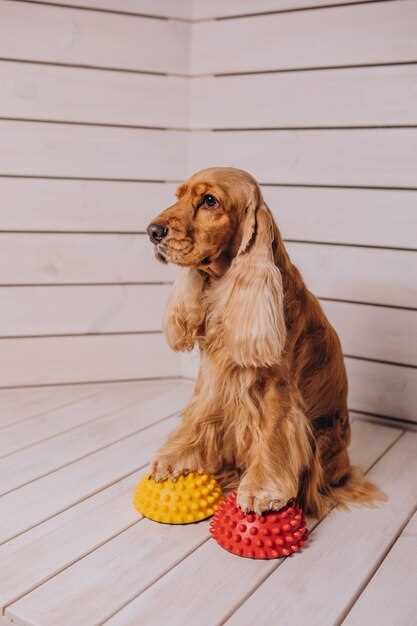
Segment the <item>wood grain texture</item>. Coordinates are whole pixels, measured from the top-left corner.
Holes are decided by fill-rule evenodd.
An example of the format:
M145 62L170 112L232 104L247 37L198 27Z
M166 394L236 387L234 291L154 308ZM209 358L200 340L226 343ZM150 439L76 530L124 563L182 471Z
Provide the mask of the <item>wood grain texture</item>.
M13 336L76 334L122 332L161 331L163 314L171 285L124 285L97 286L43 287L0 287L0 307L2 312L1 333L2 337Z
M14 59L134 70L173 73L184 73L188 70L187 47L186 43L189 31L189 25L181 21L139 18L102 12L86 11L39 4L31 4L15 2L7 2L2 5L2 18L0 24L0 57L7 59ZM165 43L163 45L154 45L156 41Z
M67 417L62 426L62 432L52 433L50 437L41 440L27 448L0 458L0 494L2 495L58 470L139 432L161 419L167 407L172 404L173 408L167 415L174 413L185 405L188 391L181 395L176 388L176 383L171 383L160 396L161 383L139 388L129 396L124 397L100 394L83 403L82 407L73 407L74 417ZM80 413L84 414L84 421L80 423ZM34 425L24 422L28 426Z
M154 1L156 0L58 0L44 0L49 4L60 4L77 7L77 6L97 10L124 12L140 15L148 15L175 18L181 18L186 19L190 17L191 9L191 0L162 0ZM45 1L43 0L37 0L41 3Z
M300 269L308 288L317 296L325 298L332 298L393 305L416 307L417 301L417 292L408 277L413 274L417 258L416 253L393 250L379 250L368 248L355 248L326 245L312 245L300 243L288 243L287 248L294 264Z
M415 210L417 195L416 191L401 191L366 189L299 188L266 186L261 189L265 199L272 211L284 238L311 241L342 243L377 246L416 248L417 214Z
M389 626L396 624L403 626L414 626L417 609L415 591L417 584L417 574L414 561L414 556L417 552L417 514L415 513L404 529L377 571L352 608L342 624L346 626L361 626L371 621L377 606L378 616L378 625L383 626Z
M161 334L150 334L79 336L13 339L2 339L0 358L0 370L2 374L1 386L47 385L52 384L167 377L176 377L180 374L179 356L170 350Z
M185 127L187 123L188 98L188 84L185 78L86 69L10 62L2 61L0 65L0 117L79 122L84 123L168 127Z
M417 143L417 129L374 129L340 130L326 130L238 131L224 132L192 132L190 156L194 169L204 168L216 163L248 170L262 183L329 185L385 187L416 187Z
M76 518L82 517L97 506L105 503L108 498L112 498L119 490L123 491L125 481L136 483L136 477L147 471L146 467L111 484L107 487L66 509L25 532L4 543L0 547L0 558L4 559L8 559L10 555L16 552L23 554L23 550L29 546L43 540L62 527L69 527Z
M359 126L417 124L417 65L376 67L236 76L195 78L191 81L192 93L191 125L196 128L257 128Z
M327 245L313 245L301 243L288 243L287 248L294 264L300 269L307 286L316 296L365 302L414 307L417 305L417 290L410 278L417 270L417 254L412 252L365 248L343 247Z
M330 4L336 6L347 4L352 0L257 0L255 4L252 0L228 0L226 3L222 0L211 0L209 3L204 0L194 0L193 7L193 13L194 19L206 19L237 16L237 15L254 14L265 12L285 11L324 6Z
M102 622L148 586L164 572L172 567L201 544L207 537L207 523L184 525L159 525L156 533L155 522L144 519L74 565L14 604L5 611L9 619L19 615L19 620L26 625L39 623L43 626L78 626L82 619L87 625ZM79 585L79 580L83 580L83 602L74 602L74 591ZM103 592L107 587L111 579L111 593ZM95 601L100 596L100 602Z
M226 624L244 626L254 623L258 626L274 623L278 619L285 623L300 624L307 613L312 625L337 623L342 617L351 600L362 589L402 528L404 522L414 510L417 502L417 491L413 476L417 470L417 436L413 433L406 433L383 457L370 472L370 478L382 487L389 498L387 502L375 509L358 508L351 511L332 512L318 527L308 549L303 554L304 559L287 559L233 615ZM332 572L331 576L321 576L322 571ZM341 528L345 539L341 541ZM274 604L269 601L273 593ZM309 593L304 592L307 584Z
M162 382L148 381L144 383L117 383L98 385L92 385L89 395L78 399L74 389L74 400L65 406L46 411L42 414L1 429L0 448L0 457L4 457L41 441L50 441L47 445L59 448L61 439L56 439L57 436L100 419L117 414L124 414L128 408L135 413L139 423L144 407L138 405L149 403L149 398L160 393L162 388L167 395L177 385L169 381ZM10 457L10 464L22 462L26 465L26 460L32 459L30 463L33 467L33 458L42 459L42 447L26 451L27 459L23 455ZM99 424L104 426L105 421ZM51 459L46 459L48 464ZM64 455L68 452L66 448Z
M83 515L103 502L114 493L112 484L110 486L101 490L95 494L66 509L57 515L32 528L28 531L1 545L0 548L0 559L8 557L11 553L21 549L46 536L63 526L69 524L80 515ZM145 387L149 381L144 382L132 381L134 382L116 383L109 383L99 386L104 387L113 387L117 390L118 387L124 387L129 394L131 388ZM173 381L180 393L184 393L187 388L190 395L192 388L191 383L183 381ZM123 479L113 484L116 490L118 483L123 491L123 480L128 481L132 479L136 482L137 473L133 473L130 478ZM167 381L160 381L160 394L164 393ZM90 395L97 385L83 385L84 388L90 390ZM45 387L42 389L62 389L63 387ZM66 389L77 389L77 386L65 386Z
M154 258L153 247L146 235L57 234L13 234L1 233L0 238L0 281L1 285L25 284L112 283L135 282L162 282L171 281L175 275L175 267L162 264Z
M171 285L116 286L0 288L0 304L2 311L2 322L1 331L4 336L23 336L152 331L161 331L163 314ZM417 347L409 338L417 335L417 315L415 311L340 302L322 301L322 307L338 333L345 353L356 356L417 366Z
M131 505L132 490L146 470L142 470L108 488L87 500L88 507L80 503L78 514L67 523L63 522L59 527L29 544L12 551L9 555L3 556L0 577L0 610L48 579L75 561L82 558L112 537L135 523L139 522L141 518Z
M417 337L417 311L414 311L337 302L323 301L321 304L329 320L337 331L342 343L342 347L345 354L359 357L412 365L417 367L417 342L409 340L413 337Z
M2 497L0 501L1 518L0 523L0 543L8 541L70 507L102 490L146 465L151 455L163 442L174 426L174 421L169 419L115 444L86 457L76 463L61 469Z
M413 26L417 16L417 4L412 0L405 0L400 2L368 3L352 6L342 6L312 11L294 12L221 21L203 22L193 25L192 38L192 72L198 74L255 71L399 62L417 60L417 44ZM353 32L356 45L351 45Z
M181 132L124 128L83 126L75 125L4 121L3 119L0 123L0 174L5 175L96 178L151 180L179 180L185 175L185 150L187 134Z
M0 195L4 201L0 217L0 230L36 231L127 232L145 231L152 218L175 201L175 184L166 183L77 180L62 180L25 178L21 179L7 178L0 178Z
M243 600L258 583L282 561L264 561L236 558L221 548L211 539L166 575L160 577L156 583L124 608L109 621L109 626L135 626L140 623L160 626L169 622L176 626L184 624L191 626L200 626L202 614L206 624L220 624L234 605ZM353 448L356 452L358 462L368 466L394 442L400 432L385 428L378 430L372 425L358 421L353 428ZM268 600L268 604L276 605L272 595ZM286 623L278 621L273 623Z
M83 398L87 398L103 388L103 385L98 384L88 386L82 385L78 385L59 387L55 387L7 389L0 389L0 428L5 428L31 418L44 415L52 410L58 410L64 407L69 406Z
M370 361L347 358L345 360L349 383L349 389L348 404L350 409L395 418L417 422L417 369L398 366L387 363L379 363Z

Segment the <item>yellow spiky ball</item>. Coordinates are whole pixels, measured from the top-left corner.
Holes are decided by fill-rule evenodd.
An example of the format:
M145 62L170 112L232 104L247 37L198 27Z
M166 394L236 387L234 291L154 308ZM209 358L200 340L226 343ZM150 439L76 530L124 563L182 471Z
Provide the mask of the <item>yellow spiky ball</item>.
M137 486L134 493L133 504L136 510L144 516L154 521L172 524L183 524L195 522L205 519L214 514L222 497L222 492L216 480L209 474L192 472L186 475L178 477L175 481L168 479L161 481L156 481L148 475L143 478Z

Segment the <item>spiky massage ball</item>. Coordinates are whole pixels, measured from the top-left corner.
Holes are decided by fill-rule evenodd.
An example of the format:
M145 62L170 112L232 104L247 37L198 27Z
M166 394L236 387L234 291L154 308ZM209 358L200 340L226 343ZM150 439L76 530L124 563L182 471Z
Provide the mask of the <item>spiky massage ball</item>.
M221 490L216 480L209 474L192 472L184 476L179 476L175 481L168 479L161 481L156 481L148 475L139 482L134 493L133 503L136 510L146 517L154 521L172 524L183 524L195 522L205 519L213 515L222 496Z
M244 513L237 504L236 493L231 493L220 505L210 524L210 532L219 545L236 555L257 559L269 559L285 557L300 550L307 538L308 532L302 510L295 506L287 505L278 512L273 511L260 515Z

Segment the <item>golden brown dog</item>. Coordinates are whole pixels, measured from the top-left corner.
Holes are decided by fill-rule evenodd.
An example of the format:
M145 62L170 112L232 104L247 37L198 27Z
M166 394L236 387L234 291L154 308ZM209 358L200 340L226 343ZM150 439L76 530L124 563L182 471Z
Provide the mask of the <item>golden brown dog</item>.
M200 348L201 362L193 397L183 413L182 422L159 452L152 464L152 474L158 480L190 471L206 471L217 475L224 483L233 475L238 477L238 502L244 510L258 512L280 508L293 498L310 513L319 518L331 505L344 505L351 501L370 503L382 495L350 463L347 448L351 437L347 404L347 381L340 343L336 333L326 318L317 300L307 289L298 270L291 262L277 227L254 178L244 171L231 168L212 168L198 172L177 189L177 202L161 213L147 229L158 259L182 266L169 302L165 322L165 335L173 350L191 350L196 343Z

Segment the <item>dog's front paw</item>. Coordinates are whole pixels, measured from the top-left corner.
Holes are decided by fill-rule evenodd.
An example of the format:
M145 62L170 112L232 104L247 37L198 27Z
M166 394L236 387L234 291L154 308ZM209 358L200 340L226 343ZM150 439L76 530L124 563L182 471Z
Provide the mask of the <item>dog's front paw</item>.
M202 468L196 464L194 460L187 457L179 457L175 458L170 456L160 455L153 460L151 464L150 475L157 481L161 481L167 479L176 480L181 475L185 475L191 472L203 472Z
M250 484L249 482L243 481L240 485L237 492L237 500L238 504L245 513L254 512L259 515L265 512L273 510L277 511L284 507L291 498L292 496L287 495L277 487L261 488Z

